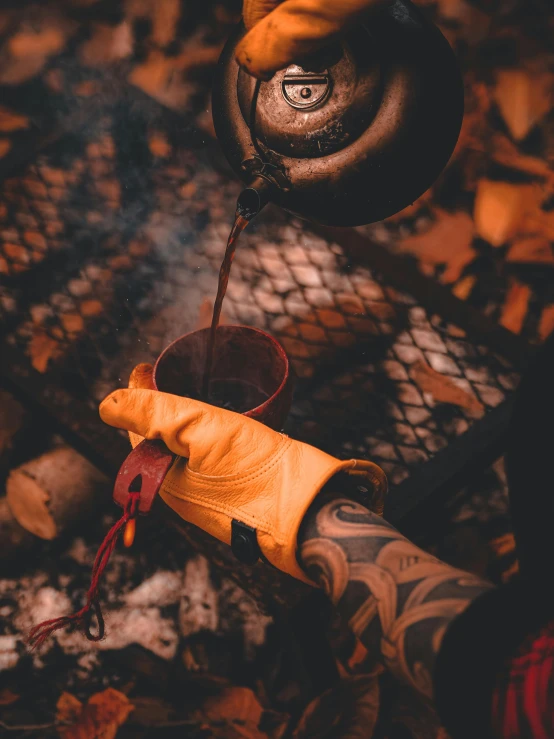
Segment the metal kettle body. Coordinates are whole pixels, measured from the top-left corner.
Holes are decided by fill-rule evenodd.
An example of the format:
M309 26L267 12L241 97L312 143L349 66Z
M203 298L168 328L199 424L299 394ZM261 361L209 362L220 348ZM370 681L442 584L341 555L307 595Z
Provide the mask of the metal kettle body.
M269 200L300 217L326 225L355 226L382 220L412 203L434 182L453 152L460 130L463 114L463 84L455 57L443 35L407 0L395 0L345 35L344 39L300 65L292 65L261 84L237 66L234 48L245 33L242 23L228 40L220 59L213 87L213 114L215 130L230 165L247 187L242 197L245 208L253 214Z

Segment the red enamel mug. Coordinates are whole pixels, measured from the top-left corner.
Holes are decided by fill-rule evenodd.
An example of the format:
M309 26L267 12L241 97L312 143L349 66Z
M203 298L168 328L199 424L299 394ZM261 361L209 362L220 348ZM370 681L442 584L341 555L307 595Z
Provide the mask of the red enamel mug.
M206 402L233 410L261 422L273 429L280 430L290 409L292 398L293 381L288 358L280 343L264 331L251 327L236 325L224 325L217 328L210 385L210 397ZM202 329L182 336L171 343L161 354L155 364L153 377L155 389L180 396L200 399L208 340L210 329ZM116 503L124 508L127 504L130 492L140 492L138 512L147 514L175 457L161 441L142 441L127 457L116 478L113 496Z

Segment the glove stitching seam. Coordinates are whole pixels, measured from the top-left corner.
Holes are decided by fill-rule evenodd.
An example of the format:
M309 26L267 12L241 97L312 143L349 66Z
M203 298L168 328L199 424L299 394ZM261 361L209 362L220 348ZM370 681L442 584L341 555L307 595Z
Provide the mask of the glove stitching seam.
M196 484L201 484L208 485L208 483L241 482L247 482L255 480L258 477L271 470L281 459L288 447L292 445L292 439L281 440L281 448L273 456L270 460L266 461L261 468L254 472L245 473L234 476L210 476L191 469L187 464L184 473L185 475L194 476ZM170 482L167 484L174 484Z

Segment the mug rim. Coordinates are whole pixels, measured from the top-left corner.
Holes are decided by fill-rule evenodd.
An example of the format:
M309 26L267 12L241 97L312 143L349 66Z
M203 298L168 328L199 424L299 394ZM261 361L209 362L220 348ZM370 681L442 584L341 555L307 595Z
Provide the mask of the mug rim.
M255 413L258 415L265 410L284 389L288 380L290 373L290 362L284 348L278 340L266 331L255 327L238 324L226 324L218 326L217 330L236 329L246 330L262 336L269 340L272 345L277 348L277 353L284 362L284 368L283 377L279 386L263 403L241 414L248 417ZM161 392L157 385L156 376L159 365L167 353L178 343L192 336L206 331L210 331L210 326L205 328L193 330L174 339L161 353L156 360L154 367L152 376L154 387L157 391Z

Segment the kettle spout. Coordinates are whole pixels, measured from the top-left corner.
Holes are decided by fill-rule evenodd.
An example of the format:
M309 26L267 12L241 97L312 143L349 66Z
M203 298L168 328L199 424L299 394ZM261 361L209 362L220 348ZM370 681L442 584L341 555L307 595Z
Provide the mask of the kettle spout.
M274 186L268 180L258 175L250 184L241 191L237 201L237 214L249 221L257 215L270 200Z

